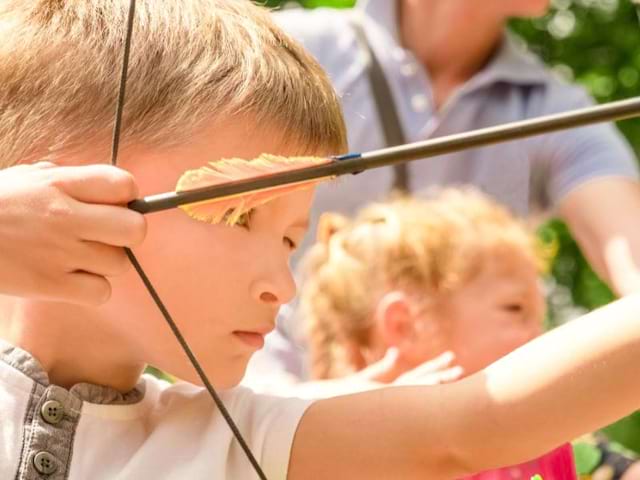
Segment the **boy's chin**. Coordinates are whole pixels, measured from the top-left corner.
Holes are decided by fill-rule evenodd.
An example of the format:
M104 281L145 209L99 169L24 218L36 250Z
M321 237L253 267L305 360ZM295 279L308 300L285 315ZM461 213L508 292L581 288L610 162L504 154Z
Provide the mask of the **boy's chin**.
M239 385L245 373L246 367L246 362L243 367L239 368L236 366L231 367L226 371L216 375L207 373L208 380L213 385L216 390L225 390L233 388ZM192 367L191 371L180 377L183 380L198 386L203 387L205 386L203 381ZM203 366L206 372L206 367Z

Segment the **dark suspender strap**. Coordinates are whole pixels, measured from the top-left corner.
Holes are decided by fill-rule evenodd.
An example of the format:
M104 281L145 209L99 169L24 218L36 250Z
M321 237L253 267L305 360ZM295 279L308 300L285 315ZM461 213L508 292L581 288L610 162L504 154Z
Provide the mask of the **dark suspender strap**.
M406 141L390 88L381 65L372 48L359 18L353 16L352 23L362 49L367 52L368 56L367 70L378 114L382 125L387 147L405 144ZM406 163L401 163L394 166L394 181L391 189L405 193L409 191L408 167Z

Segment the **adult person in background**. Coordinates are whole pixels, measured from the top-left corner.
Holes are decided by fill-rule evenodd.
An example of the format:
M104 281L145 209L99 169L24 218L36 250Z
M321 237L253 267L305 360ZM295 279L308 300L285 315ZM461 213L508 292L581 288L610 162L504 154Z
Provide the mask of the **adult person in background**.
M352 151L375 149L398 143L417 141L589 106L594 102L581 87L562 82L535 57L521 49L505 29L509 17L532 17L544 14L550 4L549 0L360 0L353 10L289 9L275 14L278 22L316 56L330 75L343 102ZM600 124L458 153L411 163L403 170L382 168L319 187L311 224L312 233L321 212L329 210L352 215L358 207L386 196L394 187L416 193L433 185L473 184L521 216L540 210L552 210L567 222L594 269L621 295L637 290L640 285L640 226L636 218L640 208L640 190L634 153L612 124ZM285 316L277 334L270 340L264 354L256 357L250 370L260 375L281 368L298 377L303 376L299 352L292 344L291 316Z

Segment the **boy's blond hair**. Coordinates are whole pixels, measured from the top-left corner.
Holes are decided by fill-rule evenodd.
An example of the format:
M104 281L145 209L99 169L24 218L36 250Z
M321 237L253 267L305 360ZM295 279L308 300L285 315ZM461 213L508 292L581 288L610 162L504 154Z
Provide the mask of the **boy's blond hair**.
M274 24L269 12L247 0L138 0L137 5L123 131L123 143L159 147L185 142L193 133L218 119L239 115L255 120L256 125L312 152L340 153L346 149L346 135L339 102L327 78L315 60ZM0 167L80 147L109 144L117 94L129 1L123 0L4 0L0 5L0 31L3 38L0 56Z
M439 295L460 288L481 270L484 264L504 252L518 252L538 269L542 266L535 237L505 209L474 190L447 189L435 194L428 201L409 198L374 204L362 210L352 222L337 216L325 216L319 227L319 241L304 258L305 280L301 292L303 313L308 322L312 361L312 373L315 378L333 378L346 375L352 364L346 345L369 346L377 300L385 293L395 289L406 292L419 303L437 299Z

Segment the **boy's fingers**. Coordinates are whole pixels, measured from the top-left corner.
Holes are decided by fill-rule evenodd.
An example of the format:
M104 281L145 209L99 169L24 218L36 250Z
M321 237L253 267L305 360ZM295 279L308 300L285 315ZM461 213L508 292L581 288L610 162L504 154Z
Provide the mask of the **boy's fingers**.
M80 203L76 205L78 216L77 233L83 240L121 247L134 247L139 245L143 242L146 235L146 220L143 215L123 207L119 207L108 205L92 205Z
M98 306L106 302L110 298L112 290L111 286L108 280L101 276L85 272L74 272L69 274L64 282L61 282L60 289L56 296L57 299L65 299L69 302L89 306Z
M83 253L80 261L84 261L85 265L78 265L77 270L85 271L97 275L107 277L115 277L123 274L128 270L131 265L123 248L106 245L102 243L92 242L83 242Z
M52 183L73 198L81 202L102 204L123 205L137 198L138 194L138 188L132 175L124 170L105 164L70 167L59 167L52 171Z

